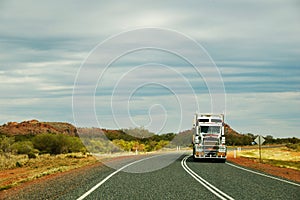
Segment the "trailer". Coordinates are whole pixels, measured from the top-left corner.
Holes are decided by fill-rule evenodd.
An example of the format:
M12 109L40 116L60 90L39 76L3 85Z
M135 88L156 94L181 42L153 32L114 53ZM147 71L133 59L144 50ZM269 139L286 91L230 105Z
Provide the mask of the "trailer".
M226 162L226 157L227 151L225 143L224 122L224 114L208 114L203 113L203 114L194 114L193 127L194 131L192 140L193 148L193 159L216 159L222 162Z

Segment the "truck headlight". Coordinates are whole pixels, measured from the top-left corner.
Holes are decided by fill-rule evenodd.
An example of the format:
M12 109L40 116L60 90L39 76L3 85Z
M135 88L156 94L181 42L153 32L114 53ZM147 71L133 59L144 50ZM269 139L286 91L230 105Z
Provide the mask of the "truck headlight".
M202 149L202 145L198 145L200 146L197 146L197 150L200 151L202 151L203 147Z
M226 147L224 146L219 146L219 152L226 152Z

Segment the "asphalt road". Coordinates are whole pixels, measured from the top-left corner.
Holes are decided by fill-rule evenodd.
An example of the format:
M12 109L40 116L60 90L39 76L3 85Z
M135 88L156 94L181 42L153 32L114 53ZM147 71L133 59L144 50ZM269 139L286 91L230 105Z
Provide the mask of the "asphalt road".
M204 162L194 162L192 158L187 154L181 155L173 153L171 154L165 154L142 156L120 159L111 162L109 167L101 165L95 166L86 170L76 171L71 172L57 178L46 181L22 188L5 199L109 199L273 199L300 199L300 183L291 182L271 176L238 168L230 163Z

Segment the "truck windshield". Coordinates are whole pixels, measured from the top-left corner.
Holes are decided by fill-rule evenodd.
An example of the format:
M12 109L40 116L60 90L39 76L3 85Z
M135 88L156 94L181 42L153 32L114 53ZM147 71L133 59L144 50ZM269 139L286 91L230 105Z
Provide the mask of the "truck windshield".
M220 132L220 128L222 127L218 126L202 126L198 129L201 129L199 130L201 133L208 134L219 134Z

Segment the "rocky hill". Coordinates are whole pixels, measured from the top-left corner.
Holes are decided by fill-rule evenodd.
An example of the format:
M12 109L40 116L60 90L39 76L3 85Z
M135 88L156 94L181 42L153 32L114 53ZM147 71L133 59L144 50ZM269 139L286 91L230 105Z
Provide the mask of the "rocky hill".
M73 136L78 136L76 127L68 123L58 122L40 122L37 120L31 120L29 121L24 121L19 123L17 122L9 122L1 126L0 127L0 134L9 136L20 135L34 135L43 133L47 133L62 134Z
M35 135L43 133L63 134L73 136L78 136L79 133L80 136L93 137L97 136L98 137L108 138L110 140L121 139L126 141L130 141L137 140L134 133L146 131L137 129L127 130L132 132L128 133L127 134L126 130L112 130L89 128L79 128L78 130L72 125L68 123L58 122L40 122L37 120L28 120L30 121L16 122L9 122L1 126L0 127L0 135L14 136L21 135ZM225 124L225 129L226 143L230 145L243 144L250 144L254 139L246 135L241 134L232 129L228 124ZM190 146L192 139L193 130L187 130L179 133L172 137L172 139L168 138L166 140L172 140L171 143L175 145L182 146ZM155 139L155 137L159 137L156 134L149 138Z
M243 135L239 133L233 129L227 124L225 124L225 136L230 136L228 135L236 136L240 136Z

